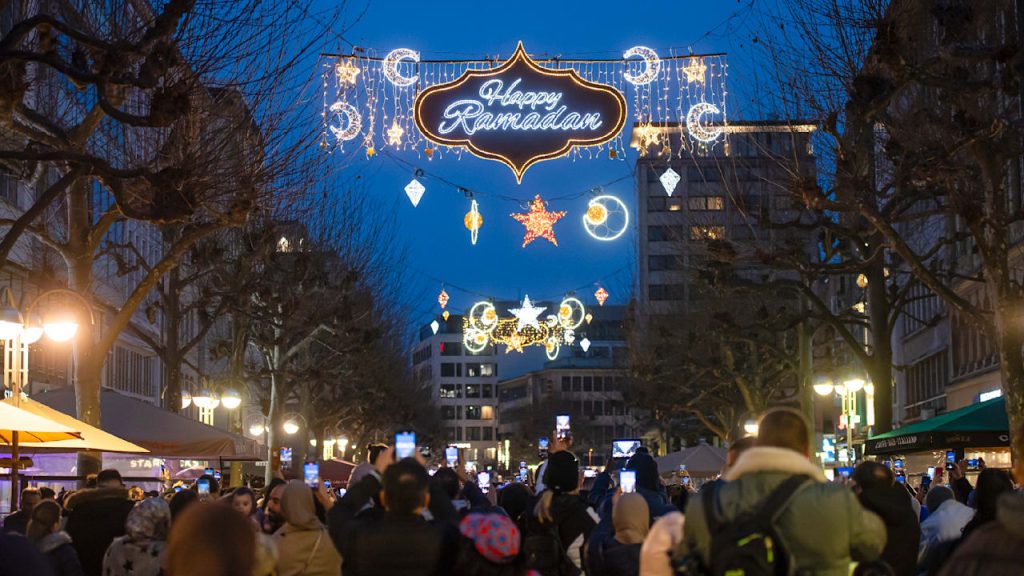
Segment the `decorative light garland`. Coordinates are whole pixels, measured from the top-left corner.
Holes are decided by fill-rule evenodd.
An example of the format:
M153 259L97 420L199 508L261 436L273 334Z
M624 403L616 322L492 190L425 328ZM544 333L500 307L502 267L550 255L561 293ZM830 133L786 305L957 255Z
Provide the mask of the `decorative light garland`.
M480 353L489 343L506 345L506 353L513 351L522 352L525 347L534 346L544 346L549 359L555 359L562 343L570 345L575 341L575 330L583 321L586 311L581 302L573 297L567 297L559 304L559 315L548 315L543 323L538 318L547 308L534 306L527 295L520 307L509 310L514 316L510 318L499 318L492 303L484 301L475 303L463 319L463 340L467 350L473 353Z
M514 213L510 216L527 227L522 246L525 247L539 237L551 242L554 246L558 246L553 230L553 224L566 215L566 211L549 212L546 208L544 202L538 193L531 203L529 211L525 213Z

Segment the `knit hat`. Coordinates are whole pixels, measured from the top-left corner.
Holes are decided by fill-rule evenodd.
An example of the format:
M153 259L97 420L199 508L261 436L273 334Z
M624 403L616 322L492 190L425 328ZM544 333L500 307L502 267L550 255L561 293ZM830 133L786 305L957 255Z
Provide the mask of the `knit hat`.
M543 480L546 487L556 493L566 493L574 491L578 487L579 477L579 469L576 457L570 451L560 451L550 455L544 474Z
M650 490L658 489L659 479L657 463L649 453L637 453L629 459L625 467L636 471L636 483L638 487Z
M505 516L493 513L486 514L470 513L460 522L460 533L474 542L475 548L480 555L487 560L494 563L504 563L512 561L520 552L520 533L514 522Z

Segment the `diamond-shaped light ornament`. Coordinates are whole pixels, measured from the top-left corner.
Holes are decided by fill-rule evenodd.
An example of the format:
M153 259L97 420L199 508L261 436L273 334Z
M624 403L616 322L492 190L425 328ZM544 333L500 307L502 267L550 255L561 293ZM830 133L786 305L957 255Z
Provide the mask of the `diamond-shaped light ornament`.
M408 183L404 189L409 199L414 207L417 207L425 191L425 187L415 178Z
M609 293L602 287L596 291L594 295L600 306L603 306L605 302L609 296Z
M584 337L580 342L580 346L583 351L583 352L587 352L589 349L591 345L591 343L588 338Z
M433 320L430 325L431 328L434 335L435 334L436 335L438 331L440 326L438 322L435 320Z
M659 178L668 196L671 197L681 179L678 173L674 171L670 166Z
M444 309L449 301L449 296L443 288L438 297L438 302L441 308Z
M442 314L442 318L447 322L450 316L449 311L445 310Z
M587 313L585 317L584 318L587 324L590 325L593 319L593 317L591 313Z

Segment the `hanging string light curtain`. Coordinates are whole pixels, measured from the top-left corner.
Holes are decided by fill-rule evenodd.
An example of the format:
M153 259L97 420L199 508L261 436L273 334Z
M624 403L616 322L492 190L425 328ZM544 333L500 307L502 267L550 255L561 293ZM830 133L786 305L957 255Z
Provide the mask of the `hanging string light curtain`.
M418 131L414 116L414 103L418 94L429 87L454 81L469 70L489 70L501 65L502 59L441 60L425 59L414 49L400 48L382 54L370 49L354 54L324 54L321 62L323 95L321 147L329 151L363 149L369 158L384 150L409 152L429 160L447 155L459 158L465 150L460 146L448 147L433 144ZM574 70L582 79L613 87L626 97L631 123L638 125L638 146L662 155L678 155L712 147L724 140L723 128L727 119L726 95L727 62L724 54L681 55L674 52L662 56L648 47L637 46L628 50L618 59L536 58L535 62L550 70ZM626 130L621 130L616 137L599 145L571 148L570 158L599 158L624 159ZM687 138L670 138L661 125L685 123Z

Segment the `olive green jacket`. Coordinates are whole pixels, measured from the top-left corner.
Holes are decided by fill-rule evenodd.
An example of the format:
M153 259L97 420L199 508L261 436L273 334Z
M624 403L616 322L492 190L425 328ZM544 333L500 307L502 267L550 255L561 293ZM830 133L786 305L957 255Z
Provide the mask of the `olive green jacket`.
M803 485L781 513L775 526L783 545L795 562L795 575L809 575L848 576L851 561L877 560L886 543L886 529L880 518L862 507L849 487L827 482L820 469L799 453L786 449L767 447L756 447L743 452L718 489L717 502L721 519L727 521L755 508L771 491L793 474L806 474L815 480L809 484ZM693 549L706 564L710 555L710 537L700 497L692 497L687 503L681 555Z

